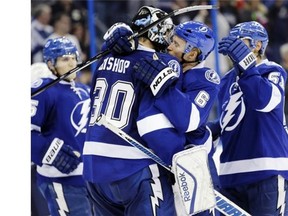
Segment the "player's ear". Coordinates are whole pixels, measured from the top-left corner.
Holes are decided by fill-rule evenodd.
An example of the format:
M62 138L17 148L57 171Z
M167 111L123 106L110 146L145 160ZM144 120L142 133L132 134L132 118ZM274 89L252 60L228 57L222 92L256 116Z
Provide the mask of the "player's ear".
M50 69L55 76L56 74L56 70L54 66L50 60L49 62L48 60L47 65L49 69L49 71Z
M188 53L187 54L187 55L185 59L187 61L192 61L190 62L196 61L199 53L197 49L195 48L194 48Z
M258 53L259 51L260 50L262 46L262 42L261 41L257 41L256 43L256 47L255 48Z

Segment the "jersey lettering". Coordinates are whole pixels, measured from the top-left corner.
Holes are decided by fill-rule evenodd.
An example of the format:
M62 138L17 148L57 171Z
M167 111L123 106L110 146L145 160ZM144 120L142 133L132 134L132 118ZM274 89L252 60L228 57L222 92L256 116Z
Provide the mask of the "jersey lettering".
M101 65L98 70L110 70L114 72L123 73L127 72L126 71L127 68L128 70L130 63L130 61L122 59L114 58L115 57L110 57L105 59Z

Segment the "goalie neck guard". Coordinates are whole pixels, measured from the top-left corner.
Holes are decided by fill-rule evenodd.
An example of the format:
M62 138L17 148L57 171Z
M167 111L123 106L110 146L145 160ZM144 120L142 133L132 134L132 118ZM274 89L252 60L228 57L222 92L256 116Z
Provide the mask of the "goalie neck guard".
M172 31L174 26L171 18L167 18L167 19L148 30L143 36L149 39L155 47L156 50L159 51L165 50L168 46L167 37L168 37L170 32ZM167 15L167 13L157 8L156 8L149 6L144 6L139 9L137 13L132 20L132 22L131 27L134 32L139 30L145 27L161 18L166 15Z

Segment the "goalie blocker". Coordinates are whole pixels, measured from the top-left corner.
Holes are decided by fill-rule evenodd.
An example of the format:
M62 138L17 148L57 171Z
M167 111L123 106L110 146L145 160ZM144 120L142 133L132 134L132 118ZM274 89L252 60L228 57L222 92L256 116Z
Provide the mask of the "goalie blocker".
M195 147L179 152L173 156L172 165L172 171L175 177L175 183L173 186L174 198L176 211L178 216L194 215L200 212L215 208L216 202L212 180L209 169L208 161L208 157L205 146L195 146Z

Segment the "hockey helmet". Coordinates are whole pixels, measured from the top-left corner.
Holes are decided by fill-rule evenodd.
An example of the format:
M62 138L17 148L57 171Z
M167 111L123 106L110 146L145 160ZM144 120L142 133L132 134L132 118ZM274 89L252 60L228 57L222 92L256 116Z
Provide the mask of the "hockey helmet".
M174 35L176 35L182 39L186 41L186 46L184 52L184 53L188 53L189 52L194 48L198 48L201 52L198 56L198 61L202 61L205 60L212 50L214 49L215 43L214 35L212 30L206 25L200 22L192 21L188 21L178 25L175 29Z
M76 56L77 62L79 59L79 53L75 45L69 40L65 37L59 37L61 38L50 39L47 41L43 49L43 54L44 62L46 63L49 61L51 61L54 66L56 62L56 60L57 58L65 55L70 55L75 54Z
M162 50L166 49L169 44L168 45L167 36L168 38L170 32L172 31L174 26L171 18L168 18L163 21L155 26L149 29L143 36L147 37L154 45L157 49ZM149 6L144 6L139 9L137 13L132 20L132 22L131 27L133 31L138 31L143 28L156 21L166 15L168 14L160 9Z
M251 47L255 48L256 47L256 43L257 41L261 41L262 42L262 46L260 50L259 49L259 53L263 55L265 51L269 41L267 32L265 28L259 23L255 21L251 21L249 22L245 22L237 24L236 26L231 29L229 35L239 37L237 38L242 38L249 39Z

